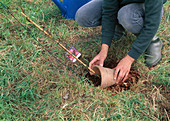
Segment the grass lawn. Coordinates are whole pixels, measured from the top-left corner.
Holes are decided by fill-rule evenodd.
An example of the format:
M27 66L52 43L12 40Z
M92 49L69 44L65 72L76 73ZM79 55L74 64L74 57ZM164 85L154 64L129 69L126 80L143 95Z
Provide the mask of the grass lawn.
M101 89L101 86L95 87L85 76L89 71L78 62L73 63L65 57L65 52L56 42L52 41L39 30L26 20L26 18L20 13L22 12L21 7L30 18L45 30L51 33L53 39L60 41L67 49L73 46L82 53L81 60L87 65L100 50L101 32L101 27L89 28L80 27L75 21L66 19L62 17L58 8L52 1L44 0L23 0L17 1L1 0L0 3L0 120L6 121L15 120L96 120L121 120L125 121L152 120L169 120L170 112L170 58L169 60L170 51L169 44L170 32L169 19L170 21L169 0L164 6L164 14L157 34L164 43L164 47L162 51L163 56L161 61L155 68L148 68L144 63L144 54L132 65L132 69L139 73L140 77L137 84L132 86L129 90L125 91L125 90L119 92L115 95L112 94L115 92L105 89ZM111 62L114 60L119 60L125 56L131 47L131 44L135 38L135 36L128 32L121 40L113 42L110 48L106 62ZM1 3L3 3L6 7L5 9ZM9 10L15 17L11 16Z

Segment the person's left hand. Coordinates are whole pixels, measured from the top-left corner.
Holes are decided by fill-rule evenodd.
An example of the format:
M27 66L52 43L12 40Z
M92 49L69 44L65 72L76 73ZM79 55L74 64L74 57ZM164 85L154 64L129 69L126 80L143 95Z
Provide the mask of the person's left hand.
M128 55L122 59L114 69L115 69L114 79L116 80L116 84L117 84L122 81L123 82L126 80L130 70L132 64L135 59L134 59Z

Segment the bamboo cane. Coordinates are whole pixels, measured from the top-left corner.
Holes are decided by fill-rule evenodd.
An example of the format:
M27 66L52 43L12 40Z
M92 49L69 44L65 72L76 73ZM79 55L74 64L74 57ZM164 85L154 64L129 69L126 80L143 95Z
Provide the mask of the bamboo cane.
M95 71L90 68L84 63L73 54L64 46L58 41L56 39L57 44L58 43L60 47L61 47L70 54L78 61L84 66L89 69L92 73L98 76L100 76L96 74ZM27 20L40 30L44 32L50 39L52 39L52 41L56 41L55 40L51 38L51 36L47 31L43 30L44 29L39 26L28 17L27 17L25 13L21 12L22 15L25 16Z

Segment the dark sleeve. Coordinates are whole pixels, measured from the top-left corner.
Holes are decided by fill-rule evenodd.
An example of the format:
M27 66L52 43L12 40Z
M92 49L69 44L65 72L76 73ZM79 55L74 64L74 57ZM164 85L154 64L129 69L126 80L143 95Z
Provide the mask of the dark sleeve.
M159 27L161 19L161 14L163 5L163 1L161 0L145 0L145 4L144 2L145 8L144 25L142 30L141 31L139 35L133 43L132 46L131 50L128 53L128 55L135 59L139 59L137 58L146 50L150 43L157 31Z
M118 0L103 0L102 9L102 42L100 43L105 44L106 44L110 46L111 44L114 33L115 25L117 19L117 15L119 4Z

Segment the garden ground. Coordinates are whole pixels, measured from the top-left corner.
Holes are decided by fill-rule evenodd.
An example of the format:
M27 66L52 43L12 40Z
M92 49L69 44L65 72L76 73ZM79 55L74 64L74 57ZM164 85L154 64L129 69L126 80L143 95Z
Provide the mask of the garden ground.
M0 1L8 8L6 10L1 3L0 7L0 120L131 120L169 120L170 110L170 85L169 78L170 74L169 55L169 37L170 33L169 24L170 15L169 0L164 6L164 14L157 34L164 43L164 47L162 51L163 57L160 63L155 68L148 68L144 63L144 53L132 66L132 72L135 70L139 75L138 83L133 85L127 90L123 90L101 89L100 86L94 86L92 82L87 77L88 70L79 63L77 62L73 63L65 57L65 51L59 47L57 43L53 42L24 18L21 13L21 7L32 20L49 32L50 32L53 38L60 41L65 47L69 48L73 46L82 53L81 60L88 65L88 64L96 54L100 51L101 27L89 28L80 27L75 21L65 19L60 15L60 11L52 1L42 0L39 1L31 0L14 1L2 0ZM136 37L127 31L127 35L120 39L122 40L112 42L105 65L112 62L116 63L127 54L135 38ZM6 11L8 9L17 19L17 20ZM18 20L23 24L23 26L19 25ZM110 65L112 69L114 65ZM22 27L24 26L28 29Z

